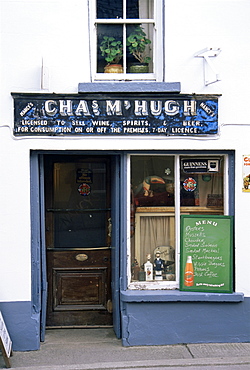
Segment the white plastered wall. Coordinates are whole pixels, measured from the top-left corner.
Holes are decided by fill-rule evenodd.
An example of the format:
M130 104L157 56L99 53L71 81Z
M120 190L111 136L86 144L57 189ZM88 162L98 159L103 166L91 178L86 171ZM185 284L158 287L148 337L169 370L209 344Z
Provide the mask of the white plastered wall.
M247 17L250 12L250 2L246 0L178 0L165 2L166 29L165 48L166 57L165 70L166 82L181 82L182 93L223 94L219 99L219 112L220 134L215 138L198 139L194 138L137 138L74 138L14 139L11 133L13 122L13 102L10 92L65 93L77 93L78 82L90 82L88 27L88 15L87 0L62 0L42 1L0 0L1 8L1 38L0 145L0 171L1 175L0 212L0 301L20 301L31 300L30 209L30 192L29 155L30 149L59 150L69 149L82 150L108 149L112 150L139 149L143 150L154 149L233 149L236 153L236 181L235 185L236 205L235 229L236 233L236 290L250 297L250 270L247 263L250 259L248 216L250 205L250 193L242 193L242 155L250 153L249 143L250 125L249 115L247 111L248 97L250 54L249 50L250 38L249 23ZM205 86L203 72L203 59L194 57L195 53L207 47L219 47L222 51L213 61L221 78L220 82ZM42 57L47 70L48 90L41 90L41 75Z
M165 16L166 20L166 37L165 41L166 63L166 81L181 81L182 93L222 94L219 100L219 114L220 134L214 142L210 140L204 140L202 145L203 149L231 149L235 150L235 232L235 245L236 291L243 292L246 296L250 297L250 270L247 265L250 258L250 250L249 246L250 230L248 223L248 210L250 206L250 193L242 193L242 167L243 155L250 155L249 137L250 133L250 117L248 112L249 102L249 92L250 76L249 72L250 60L250 26L249 22L250 4L248 0L176 0L166 2ZM222 52L216 57L211 58L214 67L220 78L218 82L205 86L204 81L204 58L194 57L197 53L206 48L220 48ZM194 140L191 144L185 140L185 148L197 148L201 145Z

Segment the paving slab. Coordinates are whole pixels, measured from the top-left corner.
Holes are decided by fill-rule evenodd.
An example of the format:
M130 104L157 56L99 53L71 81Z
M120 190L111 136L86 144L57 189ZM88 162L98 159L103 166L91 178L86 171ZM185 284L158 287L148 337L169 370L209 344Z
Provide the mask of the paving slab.
M201 344L188 344L187 346L190 351L190 352L194 358L202 358L207 357L211 358L218 357L240 357L249 356L250 354L250 343L205 343Z
M228 357L229 358L197 359L183 359L161 360L136 361L114 362L99 363L87 364L65 365L61 365L41 366L37 365L33 367L26 367L24 366L15 368L15 370L26 370L24 369L33 370L105 370L109 369L120 370L127 370L131 369L136 370L142 369L155 370L159 369L176 370L186 369L187 370L212 370L216 369L221 370L221 369L232 370L244 370L250 368L250 357L241 359L233 357L232 358Z
M121 362L131 361L168 359L187 358L191 358L189 351L186 347L181 345L163 346L153 346L123 347L120 339L117 339L112 328L103 329L62 329L46 330L45 343L41 343L41 347L39 351L20 352L14 351L14 355L11 358L11 362L12 368L26 367L27 368L37 366L56 366L100 363Z
M184 368L190 370L206 369L237 370L240 366L241 370L250 369L250 343L236 343L216 344L212 343L204 344L184 344L176 345L123 347L121 340L116 338L112 328L106 328L104 329L62 329L46 330L45 343L41 343L41 349L37 351L21 352L14 351L13 355L10 360L12 368L16 370L97 370L115 369L117 370L128 369L174 369L176 370ZM3 358L0 354L0 369L6 368Z

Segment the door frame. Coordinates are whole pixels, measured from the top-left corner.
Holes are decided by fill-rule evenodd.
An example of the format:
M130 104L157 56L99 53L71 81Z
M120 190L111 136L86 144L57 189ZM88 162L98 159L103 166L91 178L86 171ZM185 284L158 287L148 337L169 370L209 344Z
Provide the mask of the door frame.
M65 155L65 151L35 151L30 151L30 158L31 198L31 257L32 263L31 270L32 298L31 296L33 310L39 314L40 338L41 342L45 340L46 313L47 305L47 282L46 259L45 230L45 225L44 223L45 217L44 167L43 162L44 155ZM66 154L70 157L71 155L94 156L100 155L110 157L111 161L111 212L113 231L111 241L111 253L112 257L111 268L111 284L113 308L113 328L117 337L121 338L120 305L120 246L121 234L120 230L121 210L121 194L120 165L121 159L119 154L112 152L98 152L68 151Z

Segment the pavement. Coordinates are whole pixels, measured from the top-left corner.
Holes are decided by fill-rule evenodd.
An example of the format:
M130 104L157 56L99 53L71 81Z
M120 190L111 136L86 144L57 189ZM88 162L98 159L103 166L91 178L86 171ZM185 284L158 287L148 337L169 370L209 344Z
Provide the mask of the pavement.
M102 370L113 369L118 370L131 369L135 370L144 369L160 370L164 369L171 370L196 370L200 369L207 370L217 369L222 370L241 370L250 369L250 343L219 343L185 344L157 346L145 346L123 347L120 339L117 339L112 328L86 329L79 329L54 329L46 330L45 342L41 343L41 347L39 351L20 352L14 351L10 359L11 368L18 370ZM5 369L6 365L0 353L0 369Z

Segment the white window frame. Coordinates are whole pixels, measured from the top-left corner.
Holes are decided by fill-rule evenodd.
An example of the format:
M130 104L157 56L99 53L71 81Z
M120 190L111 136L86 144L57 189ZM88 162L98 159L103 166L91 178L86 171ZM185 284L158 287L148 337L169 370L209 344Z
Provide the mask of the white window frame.
M96 14L96 0L89 0L89 33L91 61L90 63L91 81L137 81L141 80L163 82L163 58L164 54L163 49L164 45L163 38L163 0L154 0L154 19L98 19L95 18ZM110 24L143 24L141 23L153 24L154 36L152 46L153 44L153 73L143 73L139 74L125 73L97 73L97 24ZM125 63L124 67L124 71L126 71L126 58L124 58ZM124 40L126 39L125 34L125 26L124 29ZM124 50L126 49L126 45L124 45Z
M132 276L131 269L131 255L130 232L131 221L130 216L130 191L127 191L127 266L127 288L130 290L172 290L179 289L179 278L180 272L179 268L180 262L180 216L181 212L180 205L180 158L184 153L178 154L161 153L162 156L174 156L175 168L175 210L174 214L175 220L175 269L176 281L132 281L131 276ZM224 215L228 215L229 209L229 186L228 175L229 167L228 154L218 153L219 156L224 158ZM132 153L127 155L127 189L131 189L131 156L143 156L144 154ZM195 155L186 153L184 157L192 157L202 155L200 154ZM204 152L201 157L211 157L210 153L207 154ZM153 155L158 155L160 153L150 154ZM168 214L166 211L166 217Z

